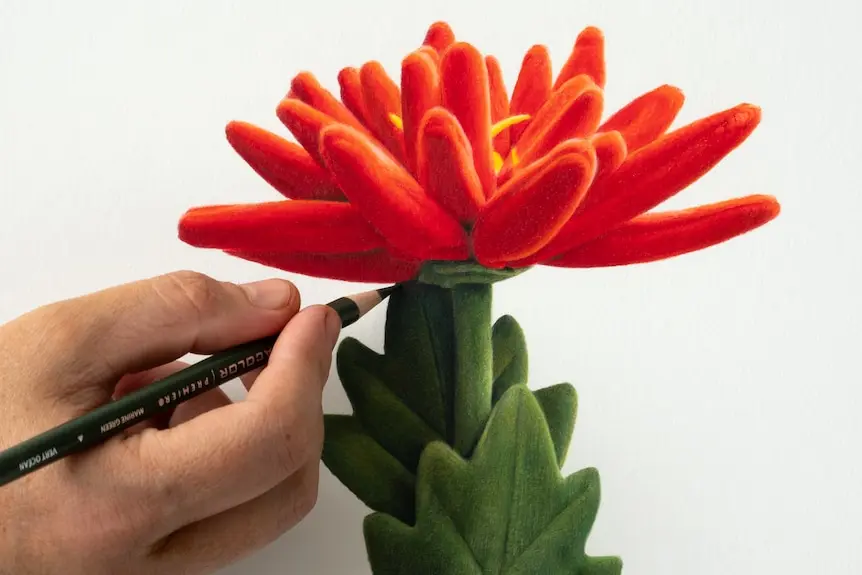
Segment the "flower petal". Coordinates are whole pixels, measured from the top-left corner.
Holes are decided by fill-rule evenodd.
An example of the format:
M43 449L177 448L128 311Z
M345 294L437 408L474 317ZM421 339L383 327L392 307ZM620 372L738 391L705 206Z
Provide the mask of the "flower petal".
M435 68L439 68L440 59L440 55L437 50L430 46L424 46L424 45L417 50L430 58L434 64Z
M451 45L444 54L441 61L442 99L444 106L454 114L469 139L472 148L474 165L483 187L485 198L493 195L496 185L496 174L493 167L492 148L490 134L491 126L490 93L488 74L482 55L471 45L461 42Z
M398 259L383 250L341 254L300 254L227 250L229 254L242 259L285 271L311 276L353 282L380 283L397 283L411 280L418 276L421 262Z
M469 141L454 115L441 107L436 107L427 113L421 127L419 143L419 181L428 195L462 223L473 223L480 208L485 202L481 184L474 168Z
M485 58L486 68L488 73L491 109L491 121L495 124L509 116L509 102L501 67L499 61L493 56L488 56ZM509 134L509 127L501 131L494 139L494 148L500 155L504 157L508 154L510 137Z
M372 61L363 65L360 72L364 100L370 123L370 127L374 135L395 157L400 162L404 162L405 153L402 132L390 121L390 114L402 116L400 88L388 75L380 63L376 61Z
M545 125L544 129L529 143L527 148L520 147L521 166L528 165L547 153L561 142L568 139L583 138L593 134L600 123L603 107L603 94L600 88L591 82L584 85L583 91L564 103L555 117Z
M292 79L291 88L297 98L321 112L340 122L353 126L363 132L367 132L365 126L339 101L328 91L322 87L313 74L309 72L302 72Z
M627 157L625 161L612 175L590 191L591 197L594 193L599 199L574 215L547 246L532 257L533 263L546 260L596 238L619 225L653 208L687 187L704 175L747 138L759 123L761 113L758 107L746 103L696 121L664 136Z
M226 128L227 140L233 148L249 165L256 173L285 197L298 200L345 200L344 196L328 172L322 168L303 148L268 131L248 123L235 121L229 123Z
M420 51L415 51L406 57L402 63L402 73L401 77L402 89L401 96L402 100L404 140L406 164L411 173L417 174L417 141L420 124L426 112L440 103L440 84L437 66L427 53Z
M596 152L597 160L597 168L592 187L596 186L601 181L615 171L624 161L628 153L626 143L621 134L616 131L611 131L607 132L600 132L591 137L592 144ZM589 201L590 195L588 194L579 208L580 209Z
M640 96L619 110L604 122L598 131L619 131L623 137L630 153L648 144L663 134L670 127L684 103L684 95L678 88L668 85L663 85Z
M550 97L552 84L552 66L550 56L546 47L541 45L534 45L526 54L523 60L517 80L513 90L510 109L511 115L535 115ZM522 124L510 128L511 145L515 145L528 125Z
M338 80L340 87L340 92L341 100L354 116L366 126L369 126L369 120L363 97L362 88L359 70L354 67L345 67L338 73Z
M559 89L554 91L542 105L533 115L526 128L520 136L517 142L517 148L519 153L532 145L536 138L542 134L550 123L554 121L564 109L577 99L586 90L596 86L589 76L582 74L571 79Z
M503 267L528 256L543 247L568 220L586 193L594 174L596 157L590 143L585 140L570 140L563 143L546 156L511 179L483 209L473 230L474 250L477 260L485 266L494 268Z
M780 211L779 203L772 196L757 195L679 211L651 213L640 216L618 227L600 238L571 250L543 264L556 267L609 267L657 261L707 248L748 232L774 219Z
M293 135L299 143L319 165L325 169L326 165L319 153L319 137L321 130L327 126L337 124L336 120L296 98L285 98L279 104L276 111L278 117Z
M597 86L604 88L605 82L604 37L601 31L594 27L586 27L578 36L568 59L563 66L553 87L555 91L570 79L580 74L588 74Z
M437 52L442 54L455 40L455 35L451 28L446 22L439 21L432 24L427 31L423 44L434 48Z
M334 125L325 129L321 137L321 152L337 182L349 200L393 247L418 259L463 259L467 257L466 236L459 223L430 198L406 170L367 137L345 125Z
M320 253L338 253L352 251L363 251L385 246L385 242L354 207L346 203L318 201L280 201L241 205L216 205L190 209L182 216L179 226L180 240L197 247L257 251Z

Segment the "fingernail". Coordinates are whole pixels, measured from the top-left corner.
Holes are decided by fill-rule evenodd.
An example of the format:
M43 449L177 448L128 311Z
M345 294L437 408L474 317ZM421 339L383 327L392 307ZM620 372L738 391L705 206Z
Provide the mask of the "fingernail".
M291 284L287 281L275 279L271 279L245 284L241 286L246 293L251 303L258 307L274 310L281 309L287 306L291 301L294 296L294 290Z
M341 328L341 320L337 313L332 309L326 306L325 330L327 337L330 343L330 347L334 348L340 334Z

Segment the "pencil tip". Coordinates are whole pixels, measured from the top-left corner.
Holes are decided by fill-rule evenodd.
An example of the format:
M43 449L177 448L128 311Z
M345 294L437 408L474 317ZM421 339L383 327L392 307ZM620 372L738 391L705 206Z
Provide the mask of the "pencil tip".
M398 288L400 284L396 284L385 288L381 288L377 290L381 300L385 299Z

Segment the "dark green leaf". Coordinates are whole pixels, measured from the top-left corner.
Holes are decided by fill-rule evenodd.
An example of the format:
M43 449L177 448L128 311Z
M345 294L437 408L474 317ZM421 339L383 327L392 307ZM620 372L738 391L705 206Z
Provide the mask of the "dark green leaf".
M528 359L526 342L522 328L512 316L504 315L495 322L492 332L493 348L493 402L496 403L511 386L516 385L526 384L528 376Z
M421 453L425 446L432 441L443 440L431 427L405 405L383 382L381 377L376 373L366 369L368 354L376 354L356 339L345 340L340 348L337 359L338 370L343 387L364 430L381 446L394 456L411 472L415 473Z
M415 476L367 434L355 416L327 414L325 418L325 436L322 460L333 475L371 509L391 515L409 524L413 522L415 510Z
M572 385L567 383L562 383L536 390L534 394L542 409L546 418L559 466L563 465L572 436L576 418L578 401L576 391Z
M451 417L453 364L454 358L454 334L451 291L431 285L411 283L405 283L391 295L388 303L384 346L387 359L391 364L391 370L386 382L396 395L412 410L418 414L441 436L447 437L447 415Z
M591 560L585 553L585 545L597 513L600 496L598 473L590 467L565 478L561 476L548 426L537 399L525 386L513 386L499 401L470 460L465 460L444 443L431 443L423 454L418 470L416 525L411 526L383 513L372 514L365 521L365 533L370 562L375 573L420 575L432 573L530 575L538 574L609 575L605 562Z

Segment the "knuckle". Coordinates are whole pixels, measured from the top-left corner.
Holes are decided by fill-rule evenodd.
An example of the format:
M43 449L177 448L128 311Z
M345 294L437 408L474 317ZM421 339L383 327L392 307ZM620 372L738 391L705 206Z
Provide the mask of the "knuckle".
M179 306L187 309L193 313L199 315L204 315L218 298L219 292L219 282L208 276L194 271L183 270L169 273L161 277L160 281L156 283L156 289L171 306Z

